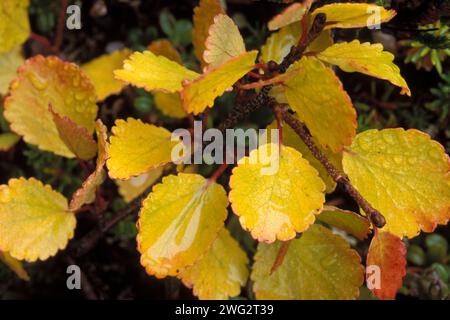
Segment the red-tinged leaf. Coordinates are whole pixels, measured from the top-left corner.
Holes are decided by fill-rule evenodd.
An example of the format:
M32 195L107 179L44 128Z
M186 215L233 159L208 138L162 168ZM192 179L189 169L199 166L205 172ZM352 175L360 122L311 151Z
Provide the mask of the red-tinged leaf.
M85 127L79 125L67 116L63 116L59 114L49 105L49 110L52 115L55 124L60 138L65 143L69 150L75 154L78 159L87 160L92 158L96 155L97 151L97 145L95 141L92 136Z
M391 299L395 298L397 291L402 286L402 280L406 273L406 247L400 238L388 232L376 232L369 248L367 259L367 267L376 266L375 270L379 268L380 274L380 280L378 284L374 281L375 286L370 286L373 288L370 288L374 295L381 299ZM366 274L366 281L371 283L370 277L375 275L368 272Z
M213 23L216 15L225 13L220 1L221 0L200 0L198 6L194 8L192 39L195 54L203 66L207 65L203 58L203 54L206 48L205 42L208 37L209 28Z
M107 142L107 129L99 118L96 122L97 148L98 152L95 171L91 173L81 186L72 196L69 207L70 211L75 212L79 210L83 205L91 203L95 201L96 197L96 192L98 188L104 181L106 177L106 173L104 169L105 163L108 156L108 152L109 146Z

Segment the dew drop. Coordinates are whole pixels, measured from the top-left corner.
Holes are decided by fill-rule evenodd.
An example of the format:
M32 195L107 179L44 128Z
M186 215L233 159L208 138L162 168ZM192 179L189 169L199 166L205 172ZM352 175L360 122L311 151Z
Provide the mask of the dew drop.
M85 99L86 98L86 94L83 92L76 92L75 95L75 99L79 101L81 101Z
M29 73L28 76L29 79L32 84L36 89L41 90L45 90L48 86L48 81L45 79L40 78L40 77L33 73Z
M131 185L134 187L138 187L144 184L145 183L148 176L148 174L142 174L142 175L135 177L134 177L129 180Z
M52 67L56 65L57 64L57 60L55 59L50 58L46 61L48 62L48 66Z
M74 77L72 84L73 82L73 86L78 87L80 84L80 79L77 75L76 77Z
M394 159L393 157L395 163L397 164L401 164L402 162L402 157L397 155L395 157L394 155Z
M1 186L0 187L0 202L3 203L9 202L11 199L11 194L8 186L4 185L3 185Z
M11 84L11 90L12 90L16 89L19 85L19 81L13 81Z
M438 159L436 160L440 159L440 153L436 150L432 150L429 152L429 156L434 159Z
M415 157L409 157L408 159L408 163L411 165L413 165L417 163L417 158Z
M64 100L65 104L67 105L71 105L73 102L73 98L69 95L67 95Z
M366 136L364 136L359 139L359 146L365 151L369 150L371 145L371 141L370 137Z
M386 131L382 131L382 136L385 142L392 145L393 144L395 144L395 140L392 134L391 133L391 132Z
M331 255L326 257L320 261L321 266L325 269L329 269L330 267L334 265L335 261L335 256L333 255Z

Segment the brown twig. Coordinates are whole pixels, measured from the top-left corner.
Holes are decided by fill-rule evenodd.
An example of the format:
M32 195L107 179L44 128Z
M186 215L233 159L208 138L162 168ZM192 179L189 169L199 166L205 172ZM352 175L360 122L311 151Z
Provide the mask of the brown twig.
M297 70L294 71L296 72L289 72L288 74L284 74L277 77L273 77L269 79L263 79L253 82L245 84L236 83L236 87L239 89L244 90L249 90L259 88L265 86L277 84L281 83L286 81L297 74Z
M57 27L56 34L53 47L58 53L59 51L61 46L63 42L64 36L63 38L64 33L65 23L65 17L68 4L68 0L61 0L60 3L60 8Z
M306 126L292 114L290 113L287 105L274 104L274 109L281 113L285 122L294 130L307 146L315 157L320 161L334 181L342 185L347 194L351 196L364 211L367 215L372 224L376 227L380 228L384 226L386 222L382 214L370 205L370 204L350 182L347 176L333 165L322 151L315 144Z
M278 269L278 267L280 267L283 262L288 250L291 243L291 241L286 241L282 243L279 249L278 253L272 266L270 271L270 275Z
M308 31L309 15L307 14L305 14L301 20L302 34L300 39L299 42L299 46L306 44L306 42L308 39L309 29Z
M84 271L80 268L81 278L81 288L84 295L88 300L99 300L99 298L94 287L91 283ZM66 262L71 265L78 265L74 259L70 256L68 254L65 258Z
M218 169L214 172L208 180L208 184L212 183L217 181L217 180L223 173L227 168L228 166L228 164L224 163L225 164L221 164Z
M209 117L209 113L210 109L208 107L202 114L202 124L203 130L206 130L208 127Z
M307 47L319 36L321 32L324 28L326 23L326 14L318 14L315 18L313 23L309 31L304 30L304 35L307 31L306 40L300 40L299 45L292 47L289 53L283 60L278 69L280 73L284 73L288 69L290 65L299 60L302 56Z
M43 48L49 52L54 53L56 53L56 51L49 40L45 37L41 35L31 32L30 34L30 38L35 41L42 45Z
M277 109L275 109L274 112L277 125L277 127L279 134L278 140L279 148L279 152L281 152L281 147L283 143L283 124L284 126L283 120L283 116L281 112Z

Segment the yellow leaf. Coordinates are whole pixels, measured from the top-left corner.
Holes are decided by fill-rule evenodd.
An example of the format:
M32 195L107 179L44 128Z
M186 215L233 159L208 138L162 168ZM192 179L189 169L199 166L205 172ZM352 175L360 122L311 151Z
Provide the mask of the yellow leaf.
M206 48L205 44L208 34L209 27L213 24L214 18L216 15L225 13L223 8L222 8L220 0L200 0L199 4L194 10L193 22L192 41L195 55L201 63L202 67L206 65L206 63L203 59L203 54Z
M122 81L116 80L114 77L114 70L121 68L123 64L123 62L132 52L126 48L109 54L103 55L90 61L82 66L82 68L90 77L95 87L97 95L98 101L102 101L111 95L120 93L125 85Z
M318 225L313 225L298 239L292 240L282 263L272 274L271 269L282 243L278 242L269 245L260 242L256 255L251 277L254 282L254 289L257 299L333 300L356 299L359 295L359 287L363 284L364 274L364 269L360 262L360 258L357 252L349 247L348 243L341 237L333 234L325 227Z
M332 226L342 230L354 236L360 240L364 240L370 232L370 224L368 220L354 212L346 210L341 209L333 206L325 206L318 216L318 220Z
M179 93L168 93L155 91L153 94L155 104L158 109L165 115L170 117L179 118L185 118L187 114L185 110L183 109L181 99Z
M21 53L20 47L16 47L11 50L7 52L0 53L0 96L5 95L8 91L10 82L16 77L16 72L18 67L23 64L24 60Z
M10 97L6 98L4 116L11 124L11 130L22 136L27 143L37 145L40 149L50 151L66 157L74 157L74 155L61 139L48 107L51 103L54 110L62 116L66 116L78 125L86 128L89 134L93 133L97 111L95 90L87 75L77 66L72 63L65 62L56 57L36 56L26 61L18 70L18 78L11 83Z
M377 26L378 24L390 21L397 13L393 10L387 10L381 6L371 4L357 3L334 3L332 4L325 5L315 10L312 14L312 20L317 14L321 13L326 14L327 22L326 29L333 28L356 28Z
M314 156L306 145L290 126L284 123L282 130L283 145L293 148L300 152L305 159L318 171L320 177L326 185L326 192L329 193L333 192L336 186L336 184L333 179L329 175L323 165ZM318 147L337 168L341 168L342 158L342 154L333 153L328 149L322 148L316 141L316 144ZM274 122L267 127L267 130L277 129L277 124L275 120ZM269 142L271 141L270 132L269 130L267 138Z
M246 51L244 41L240 33L238 28L231 18L224 14L219 14L214 18L214 22L209 29L209 35L206 41L206 49L203 55L205 62L209 64L209 68L213 67L214 68L219 66L232 58L241 54Z
M12 133L4 133L0 134L0 151L7 151L13 147L20 139L20 137Z
M394 55L389 52L383 50L382 44L360 43L357 39L349 43L345 42L336 44L328 48L324 51L318 54L318 58L324 61L339 66L344 72L359 72L381 79L386 80L402 89L401 93L410 96L411 92L404 78L401 76L399 67L393 63Z
M382 213L386 220L386 225L382 230L392 233L400 237L406 236L411 239L421 231L432 232L438 224L446 224L450 217L450 161L442 146L426 134L416 130L405 130L399 129L369 130L357 135L350 149L344 153L343 166L352 183L371 205Z
M127 121L121 120L116 120L115 125L112 129L112 136L110 137L109 158L107 161L107 165L110 177L116 179L125 179L145 173L155 168L171 162L171 156L172 148L179 142L175 141L171 142L171 133L163 127L158 127L154 125L144 123L140 120L128 118Z
M192 266L188 268L179 275L185 285L189 287L193 287L194 294L201 300L225 300L239 295L242 286L244 286L248 278L248 258L245 252L241 248L236 240L232 237L227 229L223 228L207 253Z
M97 188L104 182L106 175L104 167L108 153L107 133L107 129L99 119L96 123L96 133L98 142L96 147L98 152L95 171L89 175L87 179L83 183L81 187L74 193L70 202L69 209L74 212L80 209L84 204L88 204L94 202L96 195Z
M202 112L208 107L213 107L215 98L220 96L238 80L244 76L245 74L253 69L255 61L257 55L257 51L253 51L249 52L246 52L229 60L222 65L216 68L212 68L196 79L184 85L181 95L184 109L188 112L196 115Z
M27 272L23 267L22 263L18 260L14 258L9 254L5 252L0 251L0 261L4 262L10 269L14 271L19 278L26 281L29 281L29 276Z
M164 178L161 184L154 186L152 192L143 203L138 220L138 249L141 254L141 263L149 274L154 275L159 278L177 275L181 270L194 264L199 258L205 254L223 226L227 213L228 202L224 188L216 183L210 183L200 175L179 173L177 176L171 175Z
M159 90L165 92L175 92L182 89L182 80L191 80L198 77L197 73L186 68L176 62L170 60L163 56L158 56L149 51L133 53L129 58L125 60L122 69L114 71L114 76L118 79L141 88L144 88L149 91L154 90Z
M87 160L92 158L96 155L97 151L97 147L95 142L91 134L89 134L86 128L78 125L76 123L66 116L62 116L53 110L52 106L50 104L49 109L51 113L58 132L60 138L66 145L73 154L78 158L83 160Z
M163 56L170 60L177 62L178 64L182 64L182 60L180 55L178 51L174 48L169 40L165 39L160 39L152 42L147 48L147 49L153 53L158 56Z
M265 44L261 48L261 52L260 61L268 62L272 60L278 63L282 62L283 58L287 56L292 46L297 45L300 39L302 32L302 28L299 23L295 23L282 28L268 37ZM326 31L321 32L317 39L312 42L304 52L320 52L334 43L330 31L326 30Z
M179 118L183 118L187 115L182 106L181 99L178 93L169 93L158 91L153 91L154 101L157 108L165 115L170 117ZM168 40L164 39L160 39L152 42L147 48L156 55L161 55L180 64L182 63L181 57L178 52L171 44Z
M119 188L119 192L126 202L129 203L144 192L148 188L156 182L163 173L163 167L160 167L153 169L148 172L132 178L125 180L117 180L115 181Z
M2 0L0 4L0 53L9 51L25 42L29 36L30 32L28 13L29 0Z
M281 28L291 24L298 21L302 20L303 16L308 12L314 0L306 0L302 3L294 3L289 6L280 13L271 19L268 24L268 29L273 31Z
M356 112L349 97L343 88L342 84L333 71L317 59L305 57L291 67L301 69L298 74L288 79L285 83L285 95L291 107L297 114L300 120L304 122L312 134L322 146L329 147L332 151L337 153L342 151L343 147L350 145L356 133Z
M48 186L33 178L27 179L21 178L9 180L9 185L0 185L0 250L8 253L16 259L32 262L38 259L44 260L56 254L58 250L65 248L69 239L73 238L76 220L73 214L68 211L67 200L63 195L53 190Z
M279 145L271 143L264 145L252 151L249 157L242 158L234 169L230 181L230 192L229 197L234 213L240 217L240 222L243 228L250 231L252 236L259 241L272 242L276 240L288 240L293 238L297 233L305 231L315 220L315 216L322 208L325 198L324 194L325 186L323 182L318 176L317 172L302 156L298 151L290 147L282 146L278 156Z
M286 57L290 50L292 46L296 45L300 39L301 33L301 28L299 24L292 24L282 28L282 29L277 32L271 34L267 39L265 44L261 48L260 61L267 62L272 60L280 64L285 56Z
M306 48L305 53L311 52L320 52L324 50L330 46L333 45L334 41L333 39L331 30L323 30L315 40Z
M283 104L288 104L285 93L285 87L282 85L275 85L270 91L268 95L276 100L278 103Z

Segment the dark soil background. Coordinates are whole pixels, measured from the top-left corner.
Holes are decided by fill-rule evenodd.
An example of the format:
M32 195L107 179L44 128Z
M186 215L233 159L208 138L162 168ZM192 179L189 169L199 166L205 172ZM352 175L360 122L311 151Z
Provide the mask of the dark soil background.
M108 179L102 188L102 196L107 204L106 212L100 215L87 212L79 214L76 235L66 250L46 261L25 265L32 279L28 282L21 281L0 263L0 299L193 299L190 289L185 288L177 279L157 279L147 275L140 265L134 237L136 232L133 217L124 220L102 238L94 249L75 259L72 254L76 251L80 238L106 219L121 210L126 204L121 200L114 183ZM414 9L422 5L423 1L398 1L400 15L379 32L363 29L339 30L334 33L336 41L358 39L362 41L381 42L396 54L396 60L413 93L412 98L400 96L398 90L387 83L358 74L336 71L358 110L360 131L372 128L398 127L415 128L427 132L450 150L450 134L448 110L450 105L450 86L449 59L443 61L443 77L448 76L447 84L434 68L430 70L418 69L414 63L404 63L409 47L403 46L401 41L420 39L422 33L415 31L425 20L422 9L419 14ZM112 50L123 46L138 50L144 49L153 39L169 38L181 53L185 64L197 69L190 42L190 21L197 1L183 0L113 0L109 1L83 0L82 5L82 30L65 31L61 57L81 64ZM441 299L448 296L448 251L449 227L441 227L436 231L440 236L429 238L424 234L408 243L410 268L399 298ZM20 142L12 151L0 154L0 183L7 183L8 179L20 176L35 177L49 184L69 197L81 184L83 177L76 161L63 159ZM119 95L110 97L99 105L100 117L110 129L116 119L131 116L162 124L169 128L179 127L190 123L164 117L153 107L151 95L133 88L127 88ZM237 21L244 36L248 49L259 48L269 33L266 27L267 21L287 5L275 1L227 0L227 13ZM58 1L44 0L33 0L30 11L33 32L44 35L51 40L54 36L59 8ZM66 267L73 263L79 265L84 273L83 290L66 290ZM240 230L235 218L230 215L228 226L251 258L255 249L255 242ZM232 95L228 95L218 100L223 106L210 113L214 125L221 121L233 105ZM263 108L242 125L264 126L272 120L271 113ZM343 207L356 210L355 204L338 190L328 200ZM30 39L25 46L26 55L50 54L38 43ZM250 284L241 291L241 298L253 298ZM366 250L368 243L361 243L356 246L362 252ZM219 181L226 186L230 170ZM430 91L441 83L442 87L437 94ZM208 175L214 168L205 168L200 171ZM337 1L316 1L318 5ZM443 9L436 16L448 14ZM372 298L363 292L362 298ZM382 3L389 5L389 1L376 1ZM435 1L437 7L441 2Z

